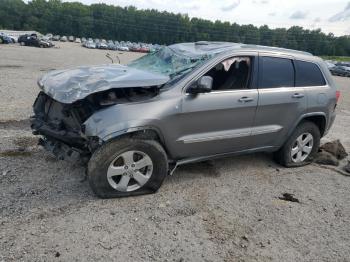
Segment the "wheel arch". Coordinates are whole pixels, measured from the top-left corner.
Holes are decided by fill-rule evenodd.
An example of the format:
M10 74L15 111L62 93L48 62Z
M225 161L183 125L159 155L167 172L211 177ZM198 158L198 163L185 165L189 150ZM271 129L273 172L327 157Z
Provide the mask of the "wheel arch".
M139 127L134 127L114 132L108 135L102 139L104 142L109 142L113 140L122 138L127 137L141 139L151 140L155 140L160 143L166 152L168 153L168 151L166 145L165 140L161 132L158 128L151 126L143 126Z
M314 112L316 113L312 113L306 114L301 116L299 120L293 129L291 130L289 135L291 135L291 134L298 125L300 125L300 123L304 121L308 121L314 123L319 129L321 137L325 134L326 129L327 125L327 121L326 114L323 112Z

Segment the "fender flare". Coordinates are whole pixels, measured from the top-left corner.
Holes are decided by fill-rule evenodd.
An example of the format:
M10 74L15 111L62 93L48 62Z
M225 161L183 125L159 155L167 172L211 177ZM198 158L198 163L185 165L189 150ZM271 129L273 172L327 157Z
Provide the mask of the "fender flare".
M106 142L119 137L123 135L130 134L137 132L144 131L152 131L156 133L160 139L164 147L165 145L165 140L163 136L161 131L156 127L152 126L140 126L138 127L132 127L125 129L113 132L107 135L102 138L101 137L102 141Z
M312 113L308 113L301 115L294 125L289 131L287 135L288 139L294 131L297 126L305 119L309 117L316 116L322 116L324 118L325 122L325 131L327 128L328 123L326 113L322 112L310 112Z

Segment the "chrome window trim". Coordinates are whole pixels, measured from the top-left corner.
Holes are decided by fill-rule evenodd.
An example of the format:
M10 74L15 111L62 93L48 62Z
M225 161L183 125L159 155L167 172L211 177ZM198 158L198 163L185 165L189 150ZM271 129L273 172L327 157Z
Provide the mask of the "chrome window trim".
M219 56L215 59L214 59L204 67L201 69L200 73L197 74L187 81L184 85L182 89L182 93L184 94L188 94L186 91L193 82L196 81L206 73L214 66L223 61L230 58L238 57L242 57L246 56L247 57L251 57L253 56L258 57L258 52L252 51L246 51L248 52L235 53L231 53L224 56ZM235 91L249 90L249 88L247 89L241 89ZM223 90L223 92L226 91L232 91L230 90Z

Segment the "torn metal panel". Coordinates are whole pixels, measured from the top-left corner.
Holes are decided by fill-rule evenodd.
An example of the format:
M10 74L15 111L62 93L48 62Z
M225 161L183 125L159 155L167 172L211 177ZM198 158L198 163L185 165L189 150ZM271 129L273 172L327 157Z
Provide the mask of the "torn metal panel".
M136 87L159 86L164 84L170 80L168 76L142 70L121 65L102 65L100 66L85 66L67 70L56 70L49 73L42 77L38 82L41 89L52 98L62 103L69 104L86 97L91 94L116 88L131 88Z

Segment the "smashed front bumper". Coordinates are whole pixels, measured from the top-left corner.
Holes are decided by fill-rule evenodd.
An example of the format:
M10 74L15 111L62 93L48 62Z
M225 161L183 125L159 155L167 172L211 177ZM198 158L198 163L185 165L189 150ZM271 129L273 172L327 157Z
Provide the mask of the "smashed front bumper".
M34 135L40 135L39 144L59 159L62 160L67 160L73 162L79 162L86 163L90 157L94 147L95 140L92 138L85 137L82 129L82 125L78 118L74 116L74 109L70 108L69 105L62 104L54 100L42 92L38 96L33 106L34 114L31 118L31 126Z

